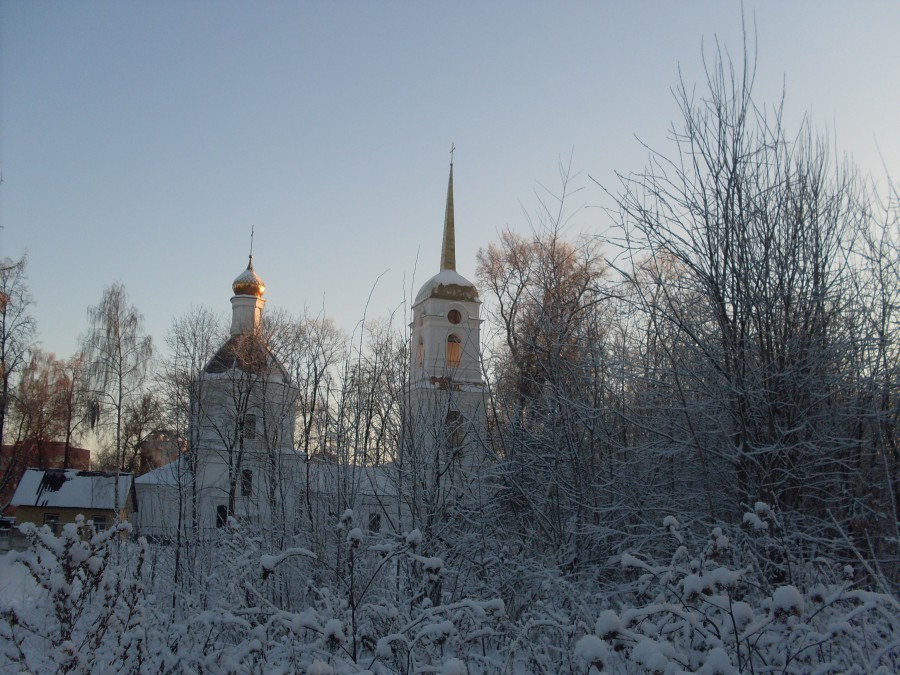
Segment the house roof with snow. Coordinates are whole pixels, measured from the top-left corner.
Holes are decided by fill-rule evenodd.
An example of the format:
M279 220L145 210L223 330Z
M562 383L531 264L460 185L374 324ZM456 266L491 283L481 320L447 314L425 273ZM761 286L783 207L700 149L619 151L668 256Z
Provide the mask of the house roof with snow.
M39 507L101 509L115 510L115 496L116 474L103 472L56 469L43 470L27 469L21 479L11 502L11 506L32 506ZM120 499L124 502L132 489L133 478L131 473L120 473L118 477L119 483Z
M181 456L171 462L156 469L148 472L136 478L135 483L137 487L162 485L169 486L176 486L185 484L189 481L191 473L190 467L185 456Z

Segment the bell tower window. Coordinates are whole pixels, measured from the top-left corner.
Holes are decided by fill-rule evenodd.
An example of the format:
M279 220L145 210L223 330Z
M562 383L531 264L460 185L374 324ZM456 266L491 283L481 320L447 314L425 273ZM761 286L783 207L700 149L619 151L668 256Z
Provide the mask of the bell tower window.
M418 343L416 363L419 368L423 367L424 359L424 341L420 338Z
M256 415L248 413L243 416L242 432L245 440L252 440L256 439Z
M447 366L450 368L458 368L461 360L461 340L457 335L451 334L447 339Z
M452 410L447 413L445 421L446 444L447 450L453 453L462 448L465 442L465 433L463 417L459 411Z
M449 311L447 317L449 322L455 325L460 323L462 319L461 313L457 309L453 309Z

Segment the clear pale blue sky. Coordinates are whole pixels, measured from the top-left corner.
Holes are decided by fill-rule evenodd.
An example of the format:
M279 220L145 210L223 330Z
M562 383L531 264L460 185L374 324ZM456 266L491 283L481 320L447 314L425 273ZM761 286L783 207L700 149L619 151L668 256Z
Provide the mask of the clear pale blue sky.
M155 339L161 342L173 319L200 304L228 313L231 280L245 268L251 224L256 226L255 263L267 286L268 307L321 309L352 331L377 280L368 316L385 316L437 270L450 143L457 143L455 179L458 270L473 279L476 252L506 226L527 232L521 209L533 207L537 185L556 186L557 160L574 152L574 169L583 171L575 204L600 205L604 199L587 175L613 187L615 171L640 170L647 156L635 136L662 150L676 109L670 92L680 64L688 81L699 79L701 42L718 38L739 52L742 8L738 2L35 2L0 0L0 257L27 254L40 338L46 349L68 357L86 326L86 310L114 280L124 283ZM758 30L758 98L773 101L785 83L790 121L806 113L868 172L883 174L882 158L895 177L900 175L900 85L900 2L745 2L743 11ZM602 232L608 225L602 209L582 209L572 223L572 231Z

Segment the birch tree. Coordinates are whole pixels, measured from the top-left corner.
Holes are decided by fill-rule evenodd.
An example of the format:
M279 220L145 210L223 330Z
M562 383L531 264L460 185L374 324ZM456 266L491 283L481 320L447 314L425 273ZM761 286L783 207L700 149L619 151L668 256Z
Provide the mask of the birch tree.
M123 434L127 408L135 403L143 395L153 355L152 339L143 333L143 317L129 301L123 284L117 283L105 289L99 304L88 309L89 327L83 346L89 381L89 388L93 397L98 421L111 430L116 474L124 468ZM115 500L118 511L121 506L117 480Z

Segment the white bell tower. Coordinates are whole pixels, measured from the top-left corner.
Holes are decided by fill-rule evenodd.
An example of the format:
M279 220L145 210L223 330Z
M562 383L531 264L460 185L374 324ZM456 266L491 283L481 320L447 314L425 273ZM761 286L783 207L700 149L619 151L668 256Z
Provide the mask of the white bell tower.
M412 308L407 421L414 452L430 466L422 481L435 492L444 493L466 482L465 476L479 467L487 449L486 436L485 389L482 373L480 341L480 302L476 286L456 272L453 190L453 164L451 159L440 266L440 271L423 285L415 298Z

